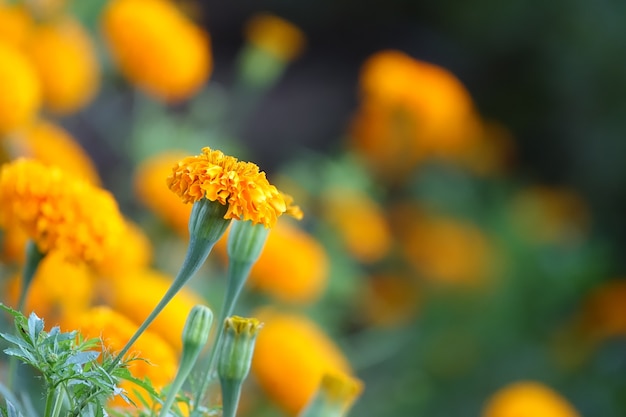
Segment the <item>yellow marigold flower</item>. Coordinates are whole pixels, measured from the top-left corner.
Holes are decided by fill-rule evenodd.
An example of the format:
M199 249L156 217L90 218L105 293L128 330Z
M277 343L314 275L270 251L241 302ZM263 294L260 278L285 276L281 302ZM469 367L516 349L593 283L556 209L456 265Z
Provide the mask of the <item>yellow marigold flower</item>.
M252 365L252 372L265 392L290 415L294 416L304 407L315 392L324 374L331 372L350 373L350 365L342 353L329 337L313 322L304 316L281 313L277 311L265 309L254 315L265 324L257 339Z
M165 0L112 0L103 13L103 31L113 56L125 77L144 91L162 100L168 101L181 101L198 92L209 77L212 65L209 36L178 10L173 3Z
M281 60L288 61L292 60L302 52L305 42L305 36L301 30L293 24L277 16L267 13L260 13L253 16L246 24L244 32L247 41L270 54Z
M64 316L75 314L88 308L93 297L94 291L94 282L92 273L85 263L68 261L63 255L57 252L51 252L40 262L27 295L24 311L29 312L33 311L40 317L44 318L47 325L57 325ZM22 283L21 275L17 275L8 284L5 292L6 300L12 305L16 305Z
M164 186L164 180L172 171L172 167L185 157L185 152L169 151L164 153L153 156L141 162L137 168L134 177L134 189L139 201L151 211L166 224L183 237L189 236L188 224L192 206L187 204L183 204L179 198Z
M326 192L323 197L324 218L338 234L351 254L358 260L365 263L371 263L382 259L389 251L392 243L391 232L382 207L367 195L354 190L342 189L333 189Z
M326 288L329 272L329 259L324 247L312 236L290 222L281 221L270 231L260 256L252 268L246 284L258 291L268 294L280 301L295 304L310 303L318 299ZM224 236L216 245L214 249L222 258L226 259L227 236Z
M144 321L160 300L172 283L172 277L158 271L149 269L122 272L103 283L103 297L112 308L123 314L139 326ZM183 288L157 317L148 329L162 337L179 353L182 348L182 342L181 337L186 319L193 306L199 304L206 304L201 297L195 295L193 291L187 288Z
M23 46L27 39L31 29L34 24L33 19L23 5L17 4L6 4L0 1L0 40L8 43L17 47Z
M79 330L84 338L101 338L103 342L102 348L114 353L120 350L136 331L137 325L122 314L106 306L98 306L90 309L80 314L76 314L68 318L61 326L64 331ZM146 358L149 362L141 360L131 361L128 367L133 376L140 379L149 378L155 388L161 389L172 381L176 373L178 364L177 358L173 348L156 333L145 331L137 341L126 356L128 358L135 357ZM126 390L130 398L137 402L137 397L132 390L140 390L138 386L124 381L119 385ZM119 396L112 401L112 406L128 406ZM149 398L144 392L143 398Z
M124 225L115 200L111 194L65 173L58 167L45 165L35 160L20 159L2 166L0 173L0 226L16 224L24 229L43 254L58 249L69 257L97 264L104 259L106 253L112 250L119 244Z
M152 261L153 249L151 241L139 225L127 219L120 240L123 244L117 246L105 254L104 258L98 267L99 274L104 277L116 277L133 271L147 268Z
M32 32L25 50L35 67L42 84L44 104L51 111L61 114L68 114L76 111L90 102L98 91L99 85L100 71L94 46L87 32L78 21L68 15L60 19L38 25Z
M485 406L482 417L580 417L579 413L574 409L570 403L556 392L547 386L541 383L532 381L521 381L506 386L497 392L490 398Z
M409 217L397 214L399 240L405 259L425 278L438 283L480 285L485 283L492 276L496 263L495 249L488 239L479 228L467 222L442 216L428 215L412 211Z
M96 185L101 183L96 167L87 153L75 139L63 128L48 121L40 120L35 123L8 136L3 142L13 157L23 157L35 159L44 163L63 167L64 171L77 177Z
M40 107L42 101L40 82L35 70L30 61L19 51L12 46L0 40L0 92L0 136L27 124L33 119Z
M2 248L1 253L1 258L3 262L20 265L24 263L26 258L26 253L25 249L28 241L28 234L18 225L12 224L14 225L7 225L2 231L2 237L0 240L0 244Z
M264 172L259 170L258 166L249 162L242 162L233 157L224 155L223 152L204 147L201 155L188 157L179 162L167 178L167 184L172 191L180 197L184 203L192 203L205 198L211 201L216 201L228 207L224 219L250 220L255 224L262 224L266 227L272 227L282 213L287 213L293 215L299 219L302 215L299 208L291 205L291 199L278 191L276 187L269 183Z
M400 51L386 50L374 54L363 64L360 81L363 102L352 123L351 143L368 161L378 173L391 179L403 178L422 160L430 156L438 157L455 158L467 152L481 135L481 124L474 108L470 95L458 79L448 71L436 65L414 59Z
M530 187L522 190L511 200L509 212L511 221L516 230L523 236L536 243L558 243L569 244L582 241L586 237L591 221L590 214L587 206L581 197L571 190L554 188L539 185Z

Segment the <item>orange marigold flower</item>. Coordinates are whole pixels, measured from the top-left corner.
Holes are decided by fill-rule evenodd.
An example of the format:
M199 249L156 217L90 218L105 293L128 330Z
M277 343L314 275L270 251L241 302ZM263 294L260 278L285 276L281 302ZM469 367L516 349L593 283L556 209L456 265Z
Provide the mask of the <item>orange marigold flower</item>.
M266 227L272 227L276 222L278 217L284 213L292 214L298 218L302 215L299 209L291 204L291 199L278 191L276 187L269 183L264 172L259 170L258 166L253 163L240 161L219 151L204 147L201 155L188 157L179 162L167 178L167 184L174 193L181 197L184 203L192 203L205 198L211 201L216 201L228 207L224 219L249 220L256 224L262 224Z
M29 288L24 309L25 312L34 312L45 320L48 325L57 325L64 316L77 313L89 308L94 292L94 278L92 272L85 263L68 261L60 252L51 252L40 263L35 274L34 279ZM22 282L21 274L10 280L4 293L6 297L5 301L15 305L17 302Z
M623 307L626 302L626 280L622 279L614 279L604 283L590 293L584 303L578 322L579 329L583 336L591 342L601 342L609 338L626 335L626 315L623 314Z
M178 10L172 2L164 0L115 0L110 2L103 14L103 30L111 52L125 77L149 94L166 101L178 101L186 99L196 93L208 79L212 68L212 63L209 36Z
M120 240L124 245L118 245L110 251L105 254L104 258L98 267L99 274L104 277L116 277L125 273L146 268L151 263L153 254L153 249L151 241L139 225L127 219Z
M494 394L488 401L481 416L486 417L519 417L523 416L542 417L580 417L579 413L574 409L570 403L556 392L547 386L541 383L532 381L520 381L506 386Z
M138 326L122 314L106 306L98 306L67 318L60 326L65 331L78 330L84 338L102 338L102 348L114 353L122 349L135 332ZM128 368L133 376L140 379L149 378L155 388L161 389L172 381L176 373L178 364L176 355L171 346L158 335L150 331L145 331L132 347L125 358L140 357L148 361L138 360L129 362ZM122 381L120 386L126 390L128 395L134 402L139 398L132 391L137 390L141 391L137 385ZM111 406L130 406L119 397L115 397ZM144 391L143 398L149 398Z
M103 282L102 291L103 298L117 311L123 314L139 326L154 308L171 285L172 277L158 271L149 269L141 269L118 274ZM149 330L159 335L180 353L182 346L181 337L186 319L193 306L199 304L207 304L189 288L183 288L172 300L150 325Z
M76 20L68 15L62 18L36 26L29 38L25 51L35 67L42 84L44 104L51 111L61 114L68 114L74 112L83 107L92 100L99 88L100 71L94 46L85 28Z
M23 46L34 24L32 16L28 12L22 4L5 4L4 2L0 2L0 40L4 41L12 45L19 47Z
M167 225L176 231L180 236L185 237L189 236L188 224L192 206L187 204L183 204L179 198L165 187L163 179L167 177L172 171L172 167L187 155L183 152L169 151L151 157L141 162L137 168L134 177L134 189L139 201L151 211Z
M382 207L370 197L365 194L355 190L343 189L331 189L324 194L323 199L324 219L336 230L349 252L358 260L365 263L375 262L383 258L389 251L392 243L391 232Z
M295 416L315 393L324 374L331 372L350 373L350 365L340 350L328 336L313 322L304 316L281 313L273 310L265 309L253 315L265 324L257 339L251 370L261 386L273 400L290 415Z
M46 164L51 164L63 167L63 171L85 180L95 185L99 185L101 181L95 165L88 154L74 138L65 129L48 121L40 120L35 123L8 136L4 142L12 157L25 157L35 159Z
M71 176L54 166L48 166L38 161L26 159L19 159L3 166L0 175L0 224L4 227L15 223L24 229L43 254L58 249L69 257L97 264L104 259L106 253L112 250L119 244L124 225L115 200L110 193Z
M288 61L292 60L302 52L305 42L305 36L301 30L293 24L277 16L267 13L259 13L251 18L246 24L244 32L247 40L254 45L281 60Z
M0 136L25 125L33 119L40 107L42 98L40 82L32 63L19 51L12 46L0 40Z

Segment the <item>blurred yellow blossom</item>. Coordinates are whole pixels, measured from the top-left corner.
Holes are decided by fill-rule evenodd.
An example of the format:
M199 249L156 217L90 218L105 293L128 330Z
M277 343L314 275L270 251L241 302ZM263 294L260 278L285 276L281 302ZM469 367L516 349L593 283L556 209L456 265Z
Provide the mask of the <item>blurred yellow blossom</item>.
M30 61L15 47L0 40L0 137L29 123L34 118L40 107L42 99L41 85L35 69Z
M212 61L209 35L179 11L173 2L165 0L114 0L109 2L102 16L102 26L110 51L125 77L149 94L168 102L184 100L197 93L209 78L212 68Z
M591 342L600 342L612 337L626 335L626 315L623 310L626 303L626 280L622 279L614 279L606 282L591 291L584 302L580 315L578 324L585 337Z
M167 178L167 186L186 203L192 203L204 199L217 202L228 207L224 219L250 220L255 224L262 224L266 227L272 227L276 222L278 217L284 213L290 214L297 218L302 218L302 213L298 207L291 205L292 199L279 192L276 187L269 183L264 172L259 170L258 166L253 163L240 161L219 151L204 147L201 155L186 157L173 167L172 172Z
M94 292L94 277L92 272L85 263L69 261L58 252L52 252L43 259L37 269L32 283L29 288L24 309L25 313L34 311L37 315L45 320L47 325L54 326L65 316L78 313L90 307ZM13 305L17 304L20 288L22 283L21 276L17 275L9 281L5 293L5 302L9 301Z
M103 260L98 266L98 273L105 278L112 277L122 276L136 270L145 269L150 265L153 255L153 249L151 241L139 225L127 219L120 240L124 244L116 246L113 250L106 252Z
M360 78L360 84L362 103L354 118L351 129L351 145L365 157L375 171L387 180L401 180L426 157L457 157L467 152L481 135L481 124L469 93L454 75L442 67L414 59L401 51L385 50L372 55L363 65Z
M20 4L12 4L0 2L0 42L5 42L17 47L22 47L25 43L34 24L33 19L24 6Z
M329 272L330 262L323 246L314 237L291 222L279 221L269 234L261 255L252 268L248 281L248 285L256 290L270 295L276 299L285 302L295 304L313 302L318 299L326 288ZM226 257L226 245L227 237L223 237L215 246L215 250L224 258Z
M90 37L85 28L73 17L67 15L53 21L37 25L31 34L25 50L26 54L34 65L42 84L44 104L46 108L56 113L63 114L73 113L86 105L93 99L99 88L100 80L100 71L95 49Z
M151 269L136 270L122 271L116 276L102 282L100 289L103 298L112 308L121 313L139 326L154 308L171 285L173 278L161 272ZM207 303L190 289L183 288L157 317L148 329L152 332L157 334L165 340L179 353L182 346L181 336L187 316L194 305Z
M350 373L350 365L340 350L326 334L313 322L305 316L283 313L270 309L262 309L254 315L265 324L257 339L252 365L252 372L264 391L289 415L294 416L304 407L315 392L324 374L331 372L339 372Z
M88 154L74 138L63 128L51 122L43 120L39 120L34 123L16 132L5 139L4 143L12 157L25 157L35 159L44 163L63 167L64 171L95 185L100 185L100 179L96 167Z
M279 17L269 13L258 13L247 21L244 31L247 41L277 58L281 60L288 61L292 60L302 52L305 42L305 35L297 26Z
M579 417L579 414L566 399L549 387L541 383L533 381L521 381L507 385L493 395L485 405L482 417Z
M374 200L366 194L353 190L336 188L328 190L322 197L324 218L343 241L351 255L361 262L372 263L381 260L390 250L392 243L391 231L387 222L383 208Z
M64 331L79 330L84 338L102 338L102 348L114 353L120 350L136 331L137 325L122 314L106 306L97 306L78 314L70 316L62 323L61 327ZM128 368L133 376L140 379L149 378L155 388L161 389L171 382L176 373L178 362L174 349L158 335L150 331L145 331L127 354L125 358L140 357L149 361L140 360L130 361ZM138 399L133 390L143 391L136 385L123 380L119 386L126 390L129 397L139 404ZM131 407L117 395L110 405L114 406ZM144 391L142 395L146 399L150 398Z
M181 151L169 151L151 157L141 162L137 167L134 176L134 190L140 202L181 236L186 237L189 235L188 224L192 206L187 204L183 204L180 199L167 188L164 180L171 172L173 167L187 155Z
M0 223L3 227L16 224L24 229L43 254L53 250L59 250L69 257L82 260L96 264L104 259L106 253L112 250L119 244L124 225L115 200L109 192L91 185L66 173L56 166L50 166L34 160L20 159L4 165L0 173Z

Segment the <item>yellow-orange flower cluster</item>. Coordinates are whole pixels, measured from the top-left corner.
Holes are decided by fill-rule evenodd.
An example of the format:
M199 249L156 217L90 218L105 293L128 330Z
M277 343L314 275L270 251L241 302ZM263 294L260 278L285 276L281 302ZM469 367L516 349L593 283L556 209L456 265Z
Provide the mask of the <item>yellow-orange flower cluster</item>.
M114 0L109 3L103 15L103 30L112 54L125 77L149 94L166 101L178 101L188 98L197 92L209 78L212 67L209 36L178 10L172 2L164 0Z
M188 157L179 162L173 169L172 173L167 179L167 184L174 193L181 197L184 203L193 203L204 198L228 206L224 219L249 220L256 224L262 224L266 227L274 226L279 216L285 213L290 214L299 219L303 215L297 206L291 206L291 198L278 191L276 187L269 183L264 172L260 171L257 165L249 162L242 162L219 151L204 147L201 155Z
M552 389L542 383L531 381L522 381L508 385L493 395L487 403L482 414L483 417L579 417L579 413L569 404L569 402Z
M3 166L0 175L0 225L4 226L16 224L22 227L36 244L43 254L56 249L70 257L97 264L103 259L106 253L114 249L120 242L120 237L124 229L124 223L116 202L110 193L66 174L59 167L47 166L37 161L25 159L19 159Z
M305 37L302 31L298 27L287 21L277 16L267 13L259 13L251 18L247 23L245 27L245 35L248 41L263 50L281 60L288 61L293 59L302 51L305 41Z

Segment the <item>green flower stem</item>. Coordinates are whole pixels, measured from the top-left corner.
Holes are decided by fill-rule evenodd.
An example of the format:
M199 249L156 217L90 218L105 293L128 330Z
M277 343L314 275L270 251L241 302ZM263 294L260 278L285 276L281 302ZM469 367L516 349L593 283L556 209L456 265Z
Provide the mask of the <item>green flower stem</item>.
M231 261L229 265L227 286L223 304L217 322L219 324L215 341L209 355L208 361L204 371L201 375L200 381L200 387L196 396L196 409L201 405L210 383L214 378L216 364L218 353L221 348L224 333L223 328L224 319L232 315L234 308L244 286L254 262Z
M209 254L216 242L215 240L191 236L187 253L182 265L177 275L172 284L157 305L120 352L109 366L108 371L112 371L130 348L164 308L179 291L191 278L204 263Z
M222 402L223 406L222 413L222 417L235 417L238 406L241 393L242 385L241 381L228 380L224 380L222 383Z
M45 257L45 253L40 252L36 244L32 240L28 240L26 247L26 260L23 273L21 286L17 308L18 312L23 310L28 292L41 260Z
M58 417L60 414L62 407L64 396L64 390L60 389L58 390L58 394L56 397L55 403L53 408L51 417Z
M44 417L52 417L53 403L53 402L55 398L55 392L57 391L49 387L47 391L46 402L45 404Z
M159 415L159 417L166 417L169 410L175 401L176 395L183 385L184 382L194 366L199 353L200 352L195 352L183 351L181 363L175 378L169 389L168 395Z

